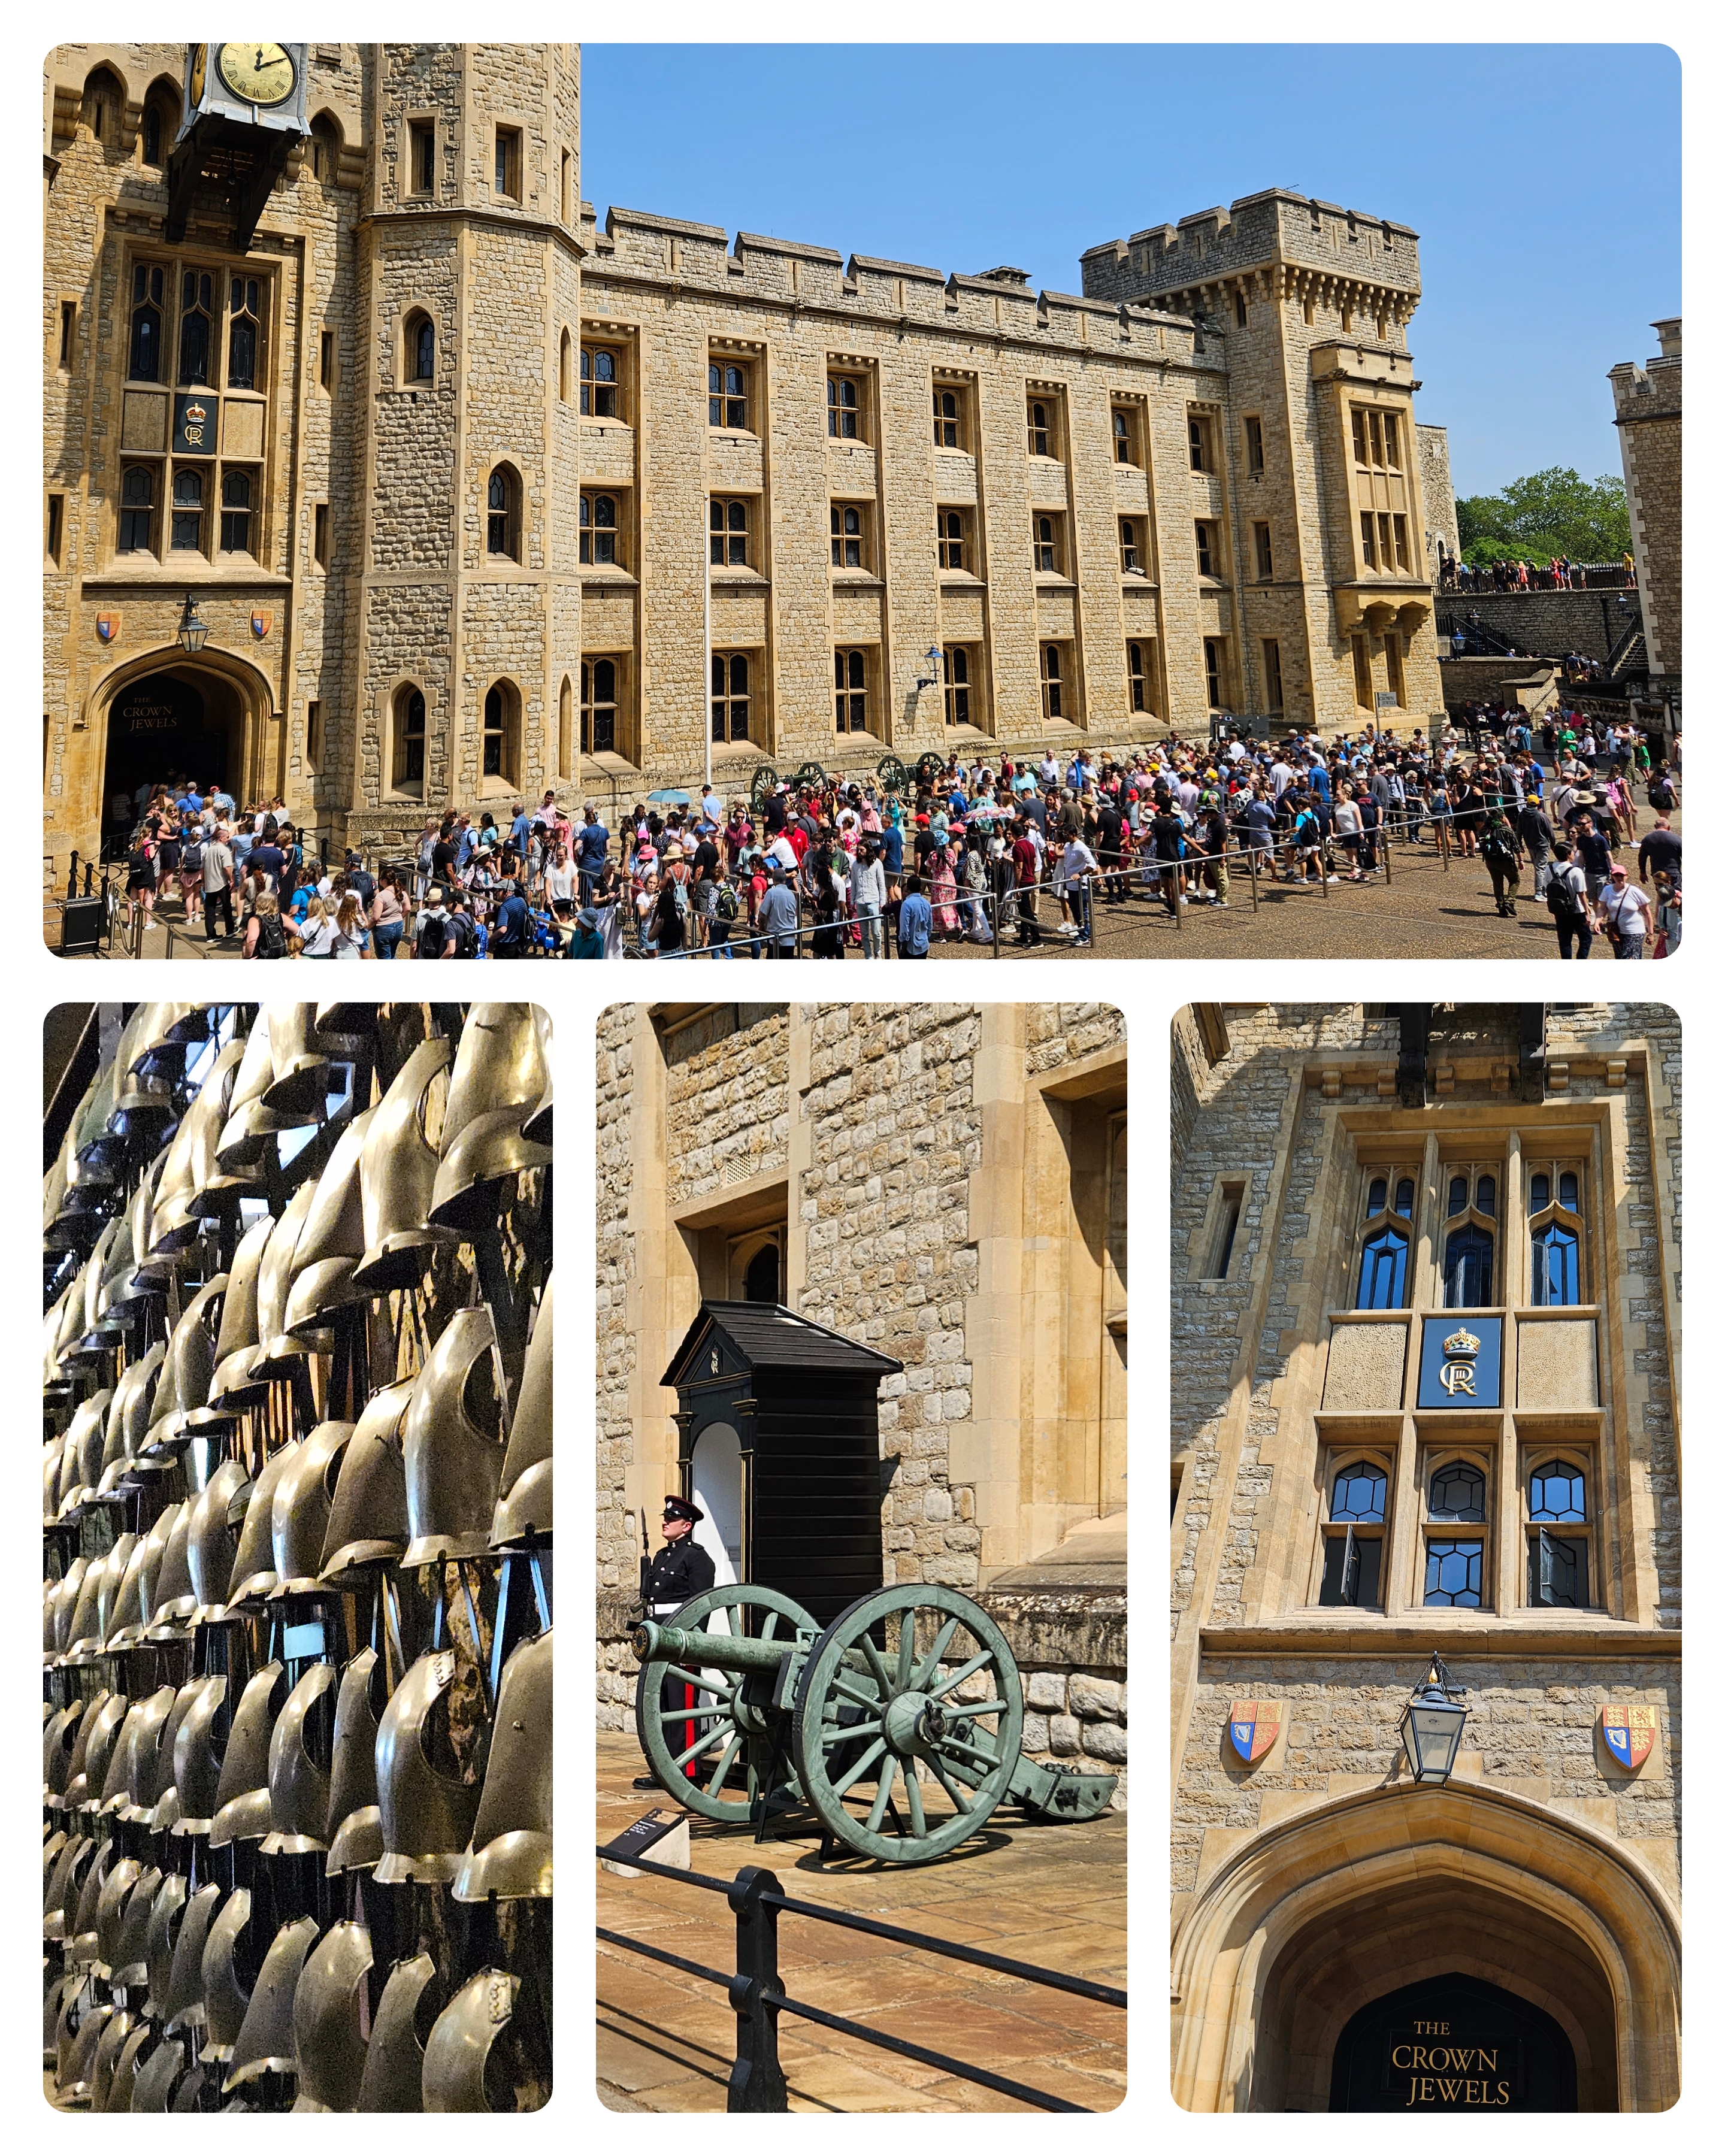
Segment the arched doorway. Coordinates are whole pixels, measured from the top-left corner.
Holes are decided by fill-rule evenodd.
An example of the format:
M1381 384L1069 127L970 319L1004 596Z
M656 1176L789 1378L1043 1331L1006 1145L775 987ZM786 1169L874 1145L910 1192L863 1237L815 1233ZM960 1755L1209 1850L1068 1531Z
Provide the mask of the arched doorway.
M105 738L100 817L105 840L125 836L138 788L187 777L202 786L216 781L242 800L270 783L269 775L257 767L272 701L267 685L251 666L208 651L198 660L179 653L156 654L118 672L97 690Z
M1577 2110L1661 2111L1677 2100L1681 1953L1675 1912L1651 1875L1610 1838L1543 1805L1479 1783L1394 1784L1318 1804L1254 1835L1230 1854L1202 1885L1183 1917L1173 1947L1173 2095L1193 2111L1322 2111L1330 2108L1337 2049L1356 2015L1405 1986L1460 1977L1495 1988L1556 2022L1574 2055Z
M1576 2061L1568 2036L1555 2017L1502 1987L1453 1971L1390 1991L1353 2015L1337 2041L1332 2062L1329 2108L1333 2112L1574 2111L1577 2107Z

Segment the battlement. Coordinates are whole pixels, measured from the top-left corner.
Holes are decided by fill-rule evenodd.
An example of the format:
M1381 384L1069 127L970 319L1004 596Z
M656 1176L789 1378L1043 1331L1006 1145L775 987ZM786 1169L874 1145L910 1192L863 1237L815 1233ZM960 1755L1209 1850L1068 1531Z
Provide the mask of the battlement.
M1400 296L1417 296L1420 288L1417 234L1402 223L1281 188L1271 188L1187 215L1174 223L1156 224L1087 249L1081 258L1084 290L1094 297L1120 300L1178 291L1284 264Z
M842 253L832 248L739 232L732 243L722 228L613 206L601 225L593 204L582 204L582 231L589 280L617 271L711 292L731 300L756 300L795 307L819 307L900 323L916 322L947 331L1005 334L1055 346L1095 346L1112 343L1190 361L1202 347L1191 317L1141 300L1034 290L1025 272L1004 266L978 275L947 272L924 264Z

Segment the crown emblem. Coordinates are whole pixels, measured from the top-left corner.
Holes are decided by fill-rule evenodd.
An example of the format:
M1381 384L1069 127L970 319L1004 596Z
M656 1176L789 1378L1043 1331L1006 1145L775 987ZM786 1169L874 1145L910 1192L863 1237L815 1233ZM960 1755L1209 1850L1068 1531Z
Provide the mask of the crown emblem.
M186 408L185 417L195 422L201 422L208 416L207 410L200 403L193 403Z
M1447 1337L1442 1343L1445 1356L1454 1359L1467 1359L1477 1355L1481 1342L1464 1327Z

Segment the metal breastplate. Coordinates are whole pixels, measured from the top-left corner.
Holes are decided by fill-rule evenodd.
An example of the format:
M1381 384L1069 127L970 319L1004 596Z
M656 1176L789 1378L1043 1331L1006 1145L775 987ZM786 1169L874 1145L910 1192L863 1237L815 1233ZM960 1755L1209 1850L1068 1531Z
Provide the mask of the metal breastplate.
M249 1367L249 1378L254 1383L290 1373L295 1360L307 1351L303 1345L285 1341L285 1326L286 1299L291 1281L294 1252L316 1194L316 1183L309 1179L299 1187L287 1203L269 1240L259 1266L258 1296L258 1348ZM279 1358L274 1352L279 1343L290 1351Z
M497 2038L512 2017L520 1979L506 1972L487 1969L463 1985L437 2019L426 2045L423 2078L424 2107L427 2112L487 2112L493 2109L486 2090L486 2067Z
M118 1852L112 1840L98 1843L83 1878L75 1912L68 1911L66 1927L68 1940L66 1959L69 1965L81 1969L94 1962L98 1953L98 1913L108 1871Z
M247 1471L239 1461L228 1459L216 1467L205 1487L191 1505L187 1544L187 1559L197 1620L202 1623L218 1618L225 1604L232 1576L237 1543L227 1520L231 1506L247 1486Z
M141 1575L145 1538L140 1538L135 1544L114 1599L110 1624L105 1639L110 1650L132 1645L142 1629Z
M463 1235L484 1229L495 1222L501 1181L551 1160L549 1148L527 1141L521 1126L542 1099L549 1075L536 1014L531 1004L490 1004L474 1005L465 1026L452 1075L440 1146L441 1157L429 1217L434 1228Z
M230 1269L208 1397L211 1406L232 1412L259 1401L265 1388L250 1382L249 1368L258 1348L259 1275L264 1255L275 1226L274 1219L265 1216L249 1228L237 1246Z
M87 1836L70 1835L49 1876L44 1897L44 1941L58 1942L66 1938L81 1893L85 1869L93 1856L94 1845Z
M90 2108L92 2112L104 2112L109 2108L118 2060L136 2027L135 2017L128 2011L117 2010L108 2017L99 2036L91 2063L90 2079Z
M352 1284L353 1271L365 1251L360 1185L362 1151L375 1110L367 1109L352 1117L341 1134L318 1180L315 1199L295 1252L293 1275L285 1312L285 1327L290 1334L330 1322L336 1312L362 1297Z
M121 1584L136 1544L137 1537L130 1532L120 1536L110 1551L97 1587L97 1604L95 1620L97 1644L105 1643L114 1625L114 1612Z
M89 1561L80 1555L73 1562L52 1596L53 1638L44 1640L44 1653L50 1653L56 1659L66 1652L73 1636L72 1625L82 1587L89 1569ZM403 1488L403 1512L406 1503Z
M212 1846L223 1846L229 1840L259 1837L269 1830L268 1768L270 1740L279 1709L283 1665L272 1661L258 1671L246 1684L233 1717L217 1792L217 1810L211 1827Z
M185 1638L187 1626L198 1606L190 1577L187 1548L192 1507L182 1504L173 1522L157 1581L153 1609L144 1636L153 1642Z
M85 1702L80 1700L59 1711L48 1725L44 1738L44 1799L48 1808L57 1812L62 1809L65 1788L70 1778L71 1760L76 1744L79 1727L85 1712Z
M480 1804L475 1822L471 1851L464 1860L453 1889L457 1900L480 1902L493 1893L504 1899L548 1897L552 1892L552 1633L549 1630L515 1647L504 1668Z
M249 2002L250 1992L242 1986L237 1963L237 1943L251 1916L251 1895L247 1889L237 1889L227 1897L210 1923L200 1963L206 2038L201 2051L205 2060L220 2064L231 2058Z
M476 1787L450 1779L433 1767L425 1751L428 1719L450 1688L456 1673L456 1658L451 1650L423 1655L408 1672L388 1702L380 1724L377 1746L377 1779L384 1851L374 1876L382 1885L411 1880L444 1881L454 1878L470 1835L480 1793Z
M172 1765L171 1740L164 1750L164 1740L178 1697L173 1687L164 1685L140 1703L135 1720L127 1762L124 1801L119 1815L130 1822L148 1821L169 1784Z
M306 1750L306 1722L318 1702L336 1681L336 1671L328 1662L315 1663L295 1685L276 1722L270 1739L269 1766L271 1830L262 1845L263 1855L299 1854L325 1849L324 1832L329 1808L330 1775Z
M220 1674L193 1680L186 1689L193 1694L175 1735L172 1766L173 1778L179 1800L180 1818L175 1830L179 1835L208 1833L218 1805L218 1796L223 1763L213 1740L213 1723L226 1693L227 1678Z
M129 1705L122 1695L110 1691L99 1692L85 1712L73 1753L65 1800L66 1810L95 1810L99 1805L109 1760Z
M282 1127L295 1127L316 1122L327 1087L331 1062L321 1045L314 1045L311 1034L314 1010L302 1003L273 1009L267 1015L273 1070L272 1080L264 1096L264 1105L274 1114L285 1119Z
M417 1283L438 1240L428 1225L439 1160L424 1132L425 1096L434 1079L449 1066L453 1048L445 1038L424 1042L408 1059L373 1114L360 1160L364 1255L353 1276L355 1286L369 1297Z
M253 1485L232 1569L227 1614L239 1614L250 1604L261 1602L276 1583L272 1532L274 1497L276 1488L293 1461L296 1445L290 1443L267 1460Z
M325 1871L329 1876L374 1866L383 1852L376 1766L376 1746L378 1722L372 1702L372 1685L377 1662L377 1652L367 1646L353 1657L343 1670L336 1710L326 1836L330 1851Z
M369 1933L363 1926L347 1920L335 1924L305 1961L293 2000L294 2038L299 2064L300 2086L294 2111L347 2112L356 2110L367 2055L367 2036L362 2033L361 1988L373 1961Z
M95 1913L95 1948L93 1966L96 1974L105 1979L111 1979L121 1935L124 1906L141 1874L141 1867L136 1858L121 1857L111 1863L104 1880Z
M320 1423L292 1452L292 1460L275 1486L271 1505L271 1532L276 1582L272 1596L315 1593L331 1505L331 1496L343 1450L353 1435L355 1424L342 1420Z
M182 1445L189 1438L188 1418L192 1411L206 1407L214 1367L214 1331L218 1304L227 1288L228 1276L222 1272L202 1286L186 1305L168 1341L167 1354L152 1404L153 1419L141 1448L145 1459Z
M408 1415L404 1450L408 1516L413 1538L403 1561L408 1566L489 1553L490 1528L503 1455L502 1445L472 1423L464 1398L470 1374L482 1355L492 1355L494 1383L500 1399L504 1394L495 1327L489 1308L482 1306L459 1311L448 1322L420 1375Z
M104 2109L110 2113L126 2113L131 2111L141 2056L153 2041L155 2033L146 2022L135 2021L116 2059Z
M424 2110L423 2087L424 2051L414 2025L422 1999L437 1974L431 1957L423 1952L393 1965L382 1994L367 2047L357 2107L361 2112L413 2112Z
M536 1316L510 1430L490 1537L494 1549L551 1534L552 1529L552 1279L547 1275Z
M165 1873L151 1903L146 1935L145 1953L146 1979L146 2013L158 2020L163 2018L172 1973L174 1949L187 1896L187 1881L179 1871Z
M305 1916L282 1923L268 1948L232 2051L228 2071L222 2083L224 2094L244 2087L267 2072L291 2073L297 2070L293 2011L295 1993L305 1962L318 1939L319 1926L315 1917Z
M159 1867L152 1866L141 1870L125 1902L119 1924L110 1979L116 1986L131 1986L147 1983L147 1938L151 1912L163 1876Z
M408 1541L403 1441L404 1422L418 1379L406 1378L380 1389L366 1404L342 1458L319 1564L319 1579L325 1586L362 1585L368 1576L362 1568L398 1561Z
M160 1589L168 1553L186 1507L177 1501L163 1508L146 1537L141 1548L138 1581L139 1602L138 1641L141 1642L148 1625L154 1620L162 1600Z
M212 1882L201 1887L187 1900L175 1932L173 1953L166 1993L161 2005L164 2032L171 2035L182 2028L203 2028L206 2017L202 1969L203 1958L213 1919L224 1898L225 1890Z
M58 2078L60 2094L75 2099L88 2099L93 2085L95 2052L107 2023L114 2016L115 2008L102 2004L89 2009L74 2032L69 2031L69 2042L60 2050L61 2066Z
M111 1390L104 1389L95 1394L79 1409L69 1431L68 1452L72 1455L72 1481L64 1493L62 1509L79 1489L93 1494L100 1480L106 1435L105 1418L113 1397Z
M264 1096L275 1076L267 1014L259 1014L245 1041L229 1101L228 1118L218 1137L216 1152L218 1165L223 1174L239 1174L255 1166L261 1158L268 1137L286 1126L264 1107Z
M176 2084L185 2063L185 2046L176 2040L166 2039L160 2043L138 2070L133 2085L131 2107L135 2112L164 2112L169 2110Z
M98 1801L98 1817L111 1816L120 1811L129 1800L132 1753L145 1705L141 1701L129 1701L126 1712L109 1758Z

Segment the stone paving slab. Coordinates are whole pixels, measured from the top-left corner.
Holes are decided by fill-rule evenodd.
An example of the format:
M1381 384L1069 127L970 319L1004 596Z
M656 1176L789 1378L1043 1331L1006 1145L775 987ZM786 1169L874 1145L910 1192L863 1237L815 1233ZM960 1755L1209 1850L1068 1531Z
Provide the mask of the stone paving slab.
M1065 1826L1004 1825L997 1812L976 1854L957 1851L934 1866L891 1867L850 1856L823 1861L817 1835L756 1845L752 1832L691 1819L692 1869L728 1880L746 1863L773 1870L788 1894L1103 1982L1126 1983L1125 1815ZM1117 2009L786 1913L778 1929L781 1980L785 1994L1096 2109L1112 2109L1125 2094L1127 2016ZM601 1943L598 1959L598 2091L609 2109L722 2112L736 2021L718 1987ZM1028 2112L1024 2104L786 2014L780 2015L780 2047L793 2112ZM628 1881L598 1870L598 1922L728 1974L734 1968L735 1922L721 1896L649 1876ZM655 1802L629 1785L641 1761L632 1736L602 1732L598 1738L598 1840L608 1840Z

